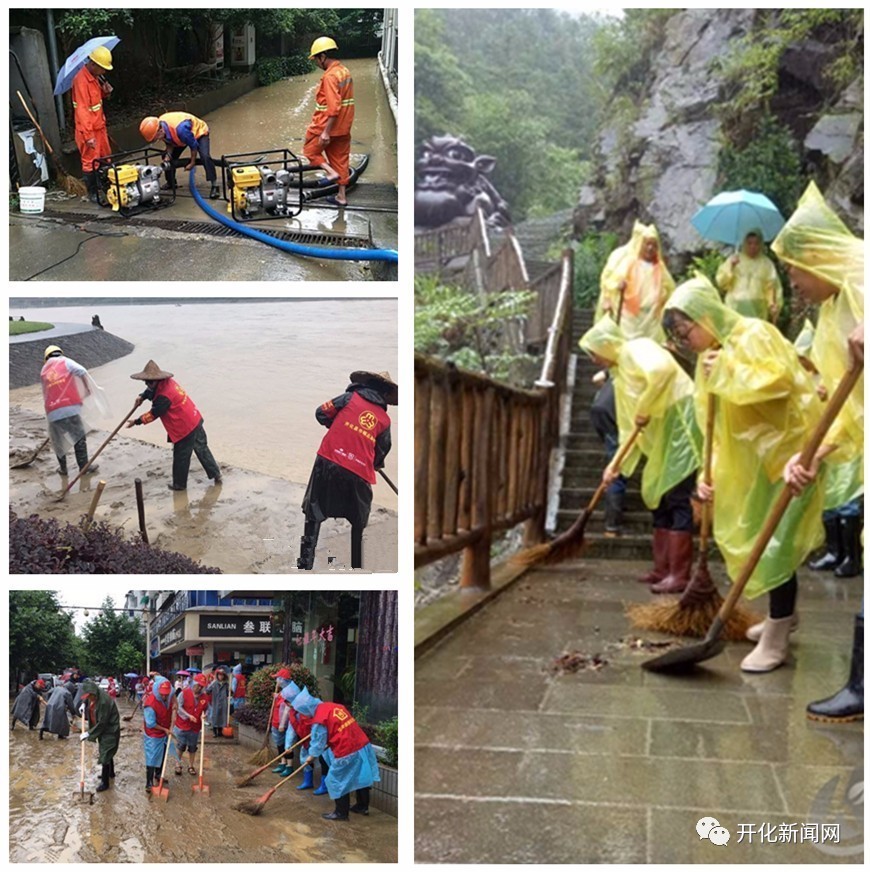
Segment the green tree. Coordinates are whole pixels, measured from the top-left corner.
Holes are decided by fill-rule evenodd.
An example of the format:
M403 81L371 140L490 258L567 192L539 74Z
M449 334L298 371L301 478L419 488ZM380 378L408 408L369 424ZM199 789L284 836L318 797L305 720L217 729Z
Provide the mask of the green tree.
M75 662L75 635L71 615L63 611L55 591L11 590L9 594L9 629L10 677L13 683L23 678L33 678L39 672L58 672Z
M129 642L121 642L116 654L115 669L121 674L136 671L140 671L145 660L144 648L138 649Z
M145 651L145 641L140 622L121 612L114 611L114 601L108 596L101 606L102 612L84 625L82 632L85 653L90 671L107 674L114 673L117 667L116 660L123 644L127 643L137 651Z

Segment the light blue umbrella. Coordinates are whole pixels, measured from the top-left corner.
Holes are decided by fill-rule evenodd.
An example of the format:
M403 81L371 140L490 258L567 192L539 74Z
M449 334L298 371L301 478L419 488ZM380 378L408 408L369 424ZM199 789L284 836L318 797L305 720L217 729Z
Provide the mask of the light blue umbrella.
M103 46L111 51L120 41L116 36L103 36L101 37L94 37L78 48L67 58L60 70L54 90L54 95L62 94L71 88L74 77L86 62L90 54L97 48Z
M737 246L742 243L747 233L754 230L761 231L763 238L767 241L775 237L785 222L777 207L763 194L745 190L721 192L714 197L692 217L691 223L704 238Z

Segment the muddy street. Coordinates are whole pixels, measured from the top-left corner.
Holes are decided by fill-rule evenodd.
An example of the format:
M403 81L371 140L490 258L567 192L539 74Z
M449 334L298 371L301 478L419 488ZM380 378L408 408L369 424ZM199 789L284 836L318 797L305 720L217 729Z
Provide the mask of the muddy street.
M350 822L325 822L320 816L334 807L328 796L314 797L311 791L296 791L296 778L278 791L256 818L232 809L239 801L255 801L278 779L268 770L246 788L235 788L236 781L256 768L247 764L253 749L226 739L207 744L205 782L211 789L208 798L193 794L191 786L199 781L196 775L169 776L169 797L167 803L146 793L140 714L123 724L120 748L115 760L117 776L110 790L95 795L93 806L73 798L79 783L80 744L75 732L63 742L47 733L43 742L19 723L10 734L10 792L9 797L10 861L53 863L78 862L397 862L397 820L373 807L368 817L351 816ZM97 747L89 741L86 745L86 789L93 790L98 780ZM119 700L122 715L132 712L132 704Z

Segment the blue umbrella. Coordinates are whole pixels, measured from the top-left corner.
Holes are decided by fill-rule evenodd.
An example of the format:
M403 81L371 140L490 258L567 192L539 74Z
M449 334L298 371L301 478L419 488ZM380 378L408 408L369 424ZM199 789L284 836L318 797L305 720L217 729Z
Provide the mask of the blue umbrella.
M742 243L747 233L756 230L761 231L764 240L769 240L775 237L785 222L777 207L763 194L745 190L721 192L714 197L692 217L691 223L704 238L737 246Z
M121 41L115 36L103 36L101 37L94 37L78 48L67 58L60 70L54 90L54 95L62 94L71 88L74 77L83 66L92 52L97 48L101 46L111 50Z
M130 678L139 678L138 673L134 673L130 672L132 673L126 673L123 677Z

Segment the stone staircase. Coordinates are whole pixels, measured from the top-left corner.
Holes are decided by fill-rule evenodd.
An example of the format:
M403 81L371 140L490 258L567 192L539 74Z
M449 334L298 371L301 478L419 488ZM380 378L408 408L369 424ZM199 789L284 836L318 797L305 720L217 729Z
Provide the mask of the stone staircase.
M590 500L600 481L602 472L607 462L604 447L593 428L589 412L596 390L590 378L599 370L584 353L578 349L571 413L571 423L566 445L566 451L556 528L559 533L570 526ZM630 559L651 560L652 515L643 504L640 494L640 467L628 482L622 535L614 538L605 538L603 502L599 503L587 525L585 536L590 555L606 559ZM575 310L572 330L575 349L578 340L592 325L593 311L587 310Z

